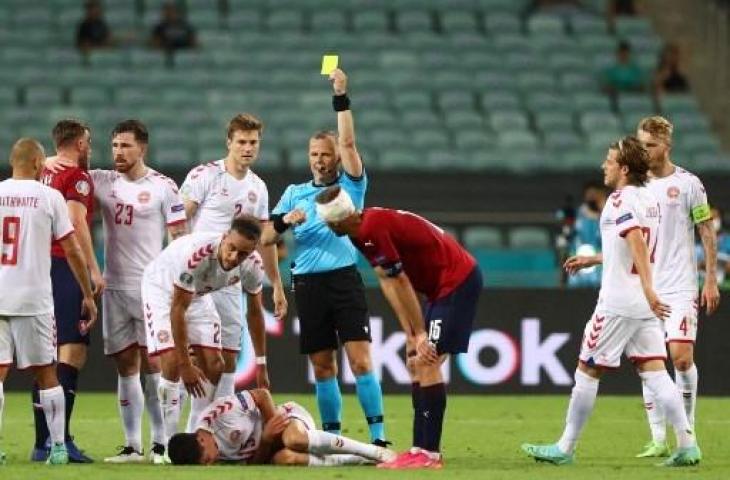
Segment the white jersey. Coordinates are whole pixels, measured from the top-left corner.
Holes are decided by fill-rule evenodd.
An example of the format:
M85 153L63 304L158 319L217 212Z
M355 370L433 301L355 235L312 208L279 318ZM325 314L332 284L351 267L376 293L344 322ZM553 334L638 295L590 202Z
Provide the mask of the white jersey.
M119 172L107 170L93 170L89 172L95 184L95 196L101 207L105 234L105 263L104 276L107 282L107 288L113 290L139 290L144 269L161 251L166 232L166 226L184 222L186 218L183 204L174 181L152 169L148 169L144 176L134 181L130 181Z
M658 294L683 293L695 294L698 289L697 261L695 254L695 225L711 219L711 215L706 192L699 178L684 169L676 167L674 173L662 178L651 178L647 186L660 203L662 214L656 258L655 288Z
M254 295L260 293L263 287L264 275L263 262L260 254L255 250L241 265L240 269L241 275L241 280L242 288L246 293Z
M198 204L197 210L192 220L192 232L207 231L222 233L229 230L232 221L237 215L248 214L260 220L268 220L268 191L266 185L261 178L249 169L245 177L240 181L225 171L224 159L197 166L189 172L181 188L181 193L184 200L194 202Z
M660 210L659 203L645 187L628 186L611 194L605 205L600 218L600 225L602 245L603 265L601 289L599 295L598 308L604 311L630 318L641 319L655 317L644 295L639 276L636 272L631 252L625 237L630 230L639 229L647 243L650 259L654 258L657 242L657 235L660 219Z
M173 287L176 286L197 295L202 295L238 283L244 277L245 284L249 287L255 289L261 282L260 269L255 264L261 260L255 251L237 268L227 271L222 268L218 259L218 249L222 240L223 234L208 232L199 232L183 236L170 243L145 269L145 280L167 292L172 295Z
M59 191L33 180L8 179L0 183L0 304L0 315L13 316L34 316L53 313L54 309L50 274L51 264L51 239L61 240L73 233L73 227L69 217L66 203Z
M248 460L254 455L260 444L263 422L262 414L255 404L252 395L247 391L241 391L236 394L219 398L213 401L210 405L201 415L196 430L201 429L212 433L218 447L220 460L241 461Z

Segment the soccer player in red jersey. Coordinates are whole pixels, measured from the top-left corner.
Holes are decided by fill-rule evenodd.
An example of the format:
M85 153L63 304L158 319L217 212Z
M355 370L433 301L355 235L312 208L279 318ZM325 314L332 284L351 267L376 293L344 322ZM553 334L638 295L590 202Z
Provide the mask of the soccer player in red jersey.
M383 292L396 314L407 337L407 364L412 380L412 397L414 412L413 447L390 462L382 464L382 468L441 468L440 440L446 404L446 392L440 368L448 355L467 351L478 301L482 286L482 276L475 259L448 234L422 217L406 211L381 208L366 208L359 213L348 194L338 186L333 186L320 193L316 198L318 214L337 235L347 235L375 269ZM417 293L426 298L422 310Z
M81 308L83 297L80 287L74 278L62 248L55 240L51 249L52 260L51 272L57 333L58 353L57 373L66 398L66 445L70 461L76 463L89 463L93 461L76 448L70 433L70 419L73 409L79 371L85 363L90 329L95 321L81 317ZM95 256L90 231L93 214L93 183L87 171L91 152L90 131L87 126L76 120L61 120L54 127L52 133L58 156L77 166L55 173L45 168L41 175L41 182L59 191L66 201L68 212L89 270L96 298L100 294L105 284ZM43 413L39 406L36 386L33 395L36 429L36 441L32 456L33 461L45 461L49 451L47 443L48 431Z

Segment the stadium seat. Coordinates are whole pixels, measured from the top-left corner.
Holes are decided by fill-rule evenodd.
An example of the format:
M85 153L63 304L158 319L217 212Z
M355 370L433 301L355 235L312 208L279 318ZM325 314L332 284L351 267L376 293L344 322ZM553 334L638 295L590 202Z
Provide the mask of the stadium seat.
M317 32L321 31L334 32L345 32L347 25L347 18L344 12L335 10L324 10L322 11L315 11L311 12L310 23L310 30Z
M590 133L594 131L609 130L611 134L617 133L621 130L621 126L617 117L610 113L588 111L580 114L580 125L582 130L586 133Z
M410 134L399 126L394 128L374 128L368 133L373 146L378 148L382 151L390 149L405 149L410 143Z
M98 108L100 109L108 107L111 103L111 96L109 90L103 87L81 86L72 89L70 92L70 105L88 108Z
M507 131L499 132L497 136L497 142L498 146L506 150L511 150L515 152L531 153L536 152L538 145L538 141L534 134L526 130L522 131L517 130L513 131Z
M598 81L592 74L583 72L573 72L570 71L566 72L562 72L559 76L559 80L558 82L562 91L566 93L574 93L587 92L593 90L597 90L598 85Z
M611 105L609 97L603 93L591 92L582 92L575 92L572 98L574 111L578 113L591 111L592 112L603 112L607 115L611 115Z
M12 86L2 85L0 88L0 108L13 107L18 104L18 90Z
M390 31L389 20L385 11L373 10L369 11L354 11L352 18L353 27L356 32L368 33L377 32L384 33Z
M431 96L428 92L416 91L405 91L394 94L391 99L393 106L398 110L402 112L413 110L424 111L432 111L432 100Z
M621 16L616 19L615 26L616 35L621 38L637 36L649 36L653 34L653 30L647 17L642 16Z
M500 249L504 247L503 235L499 228L487 226L476 226L472 227L469 227L464 230L463 237L464 246L469 250L480 249Z
M531 15L527 21L527 30L530 35L545 36L550 36L563 35L565 31L565 27L563 19L559 16L550 14L541 14L539 13Z
M449 148L450 144L450 138L444 129L436 128L425 128L412 131L411 140L413 146L420 150L443 149Z
M433 20L430 12L423 10L405 10L397 12L396 17L396 26L398 31L402 33L409 32L433 32Z
M448 33L479 32L476 14L470 11L447 11L440 13L439 18L440 27L443 32Z
M554 152L561 153L568 151L578 151L584 144L583 139L573 132L565 130L567 131L546 131L544 138L544 144L547 149Z
M493 134L489 133L483 129L462 129L460 128L454 132L454 144L461 152L473 152L479 150L486 150L494 147L495 141Z
M490 121L493 129L498 132L505 132L513 130L526 130L528 127L528 120L526 114L520 111L509 111L504 110L500 111L495 111L490 114Z
M440 93L437 98L437 104L442 111L445 112L452 110L465 110L469 111L475 109L475 97L470 91L458 90L454 90L450 91L445 91Z
M25 89L25 94L24 96L25 104L31 107L60 105L63 99L63 92L60 88L37 85L39 86L30 86Z
M507 73L498 71L491 71L490 70L477 72L473 78L473 86L480 91L486 92L495 91L499 91L503 92L508 91L519 91L519 87L514 80L513 76Z
M487 12L484 18L484 28L490 35L509 34L517 34L521 29L521 23L517 15L509 13Z
M484 112L494 112L502 110L508 110L515 111L521 109L520 97L516 94L509 91L486 91L481 95L480 104Z
M441 120L435 113L423 111L403 111L400 116L400 123L403 127L412 131L415 129L426 128L439 128L441 125Z
M389 110L383 109L363 109L362 111L358 111L356 115L356 119L358 130L364 130L366 131L372 128L388 127L392 127L397 123L397 119Z
M623 93L618 96L618 101L617 103L619 111L624 113L637 112L641 112L647 115L654 114L654 105L651 98L645 94L631 94Z
M581 15L571 15L569 25L572 33L578 36L587 35L605 35L607 32L607 21L603 16L579 14Z
M456 109L457 110L446 111L443 117L445 125L453 131L458 131L464 129L478 129L485 130L485 124L482 115L472 110L467 110L463 111Z
M265 20L266 29L270 32L292 31L293 32L302 31L304 27L304 17L302 12L297 10L283 9L285 10L276 10L269 12L269 13Z
M418 170L423 161L423 158L412 150L400 149L389 149L380 151L379 158L379 168L383 170Z
M529 110L535 113L548 111L554 113L568 114L571 110L570 99L557 93L551 93L544 91L537 91L536 93L532 93L526 96L525 104Z
M535 125L541 132L550 132L554 133L561 132L570 133L573 129L573 118L571 114L567 112L552 111L548 108L544 109L534 110Z
M508 232L508 243L510 248L520 249L539 248L549 248L551 245L549 232L545 228L535 227L513 227Z
M500 67L502 63L502 56L496 52L486 51L467 51L469 52L464 52L460 59L464 68L470 71L477 70L481 70L496 69Z
M692 94L668 94L661 97L660 102L661 110L668 115L680 113L686 113L688 112L693 113L699 111L697 100Z

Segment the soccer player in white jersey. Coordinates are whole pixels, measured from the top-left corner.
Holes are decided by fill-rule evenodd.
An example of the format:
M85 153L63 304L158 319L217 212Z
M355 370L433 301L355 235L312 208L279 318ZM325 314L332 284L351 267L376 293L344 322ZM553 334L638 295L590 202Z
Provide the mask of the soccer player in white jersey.
M270 463L279 465L322 466L355 465L388 461L396 456L395 452L379 446L361 443L343 436L316 430L314 419L306 409L294 402L288 402L276 407L268 390L256 389L216 399L202 415L193 433L179 434L172 437L169 444L170 458L174 464L198 464L209 465L217 461L234 461L250 464Z
M223 367L221 348L221 322L209 293L231 285L250 285L249 275L259 275L260 269L255 263L260 261L255 252L261 233L260 222L252 216L240 215L233 220L230 229L225 233L205 232L193 233L174 240L145 268L142 281L142 297L144 306L146 342L149 356L160 356L162 371L159 392L167 438L176 432L180 413L179 379L183 381L187 392L203 401L193 402L193 419L217 396L216 389ZM197 366L191 360L188 348L193 350Z
M705 256L705 281L699 300L699 307L705 307L708 316L718 308L720 297L716 278L717 240L705 189L699 178L673 163L670 158L672 142L673 125L663 117L655 116L642 119L637 128L637 136L649 153L650 178L647 186L660 202L662 213L655 267L655 289L673 311L664 323L666 341L675 372L675 381L682 394L685 408L690 424L694 427L698 379L698 373L693 357L698 325L698 270L695 252L694 233L696 227L701 238ZM645 406L651 430L652 439L637 457L654 457L669 455L669 450L666 440L666 417L651 391L644 384L643 393Z
M575 449L581 432L593 409L601 376L604 370L619 367L623 352L633 362L643 382L663 407L677 434L678 449L662 466L686 466L699 464L701 455L683 407L679 391L667 373L665 366L666 355L661 320L669 316L671 309L658 298L653 286L651 264L655 251L660 220L660 207L658 202L645 186L649 167L647 152L636 137L626 137L611 146L603 164L604 184L615 190L604 207L600 218L603 264L601 288L596 308L591 320L586 324L564 431L558 443L547 445L523 444L522 449L537 460L560 465L572 463ZM571 256L564 266L571 274L584 266L585 258Z
M40 400L51 437L51 450L47 460L47 464L65 464L69 461L65 443L65 396L57 378L55 364L57 357L53 298L50 274L51 265L50 248L52 238L58 241L66 256L69 266L83 293L82 307L88 314L89 321L95 321L97 312L87 265L75 235L63 197L59 192L38 182L44 164L45 154L40 144L33 139L23 138L15 143L10 154L12 178L0 182L0 289L3 293L0 297L0 420L1 424L4 403L3 384L15 356L16 366L20 369L31 369L40 388ZM0 450L0 464L5 463L6 457Z
M193 232L210 231L220 233L227 231L233 218L241 214L251 215L264 222L269 218L268 192L265 182L250 169L258 156L263 128L261 120L249 114L239 114L230 121L227 130L227 155L224 159L201 165L190 171L181 188L186 210ZM225 365L218 389L223 394L232 394L234 390L236 359L240 350L243 327L241 320L241 288L234 285L211 294L222 323L222 345ZM286 315L287 303L279 272L275 245L259 247L265 270L273 288L273 298L276 316L280 318ZM265 352L257 350L254 343L257 368L257 386L269 388ZM256 327L249 324L249 330Z

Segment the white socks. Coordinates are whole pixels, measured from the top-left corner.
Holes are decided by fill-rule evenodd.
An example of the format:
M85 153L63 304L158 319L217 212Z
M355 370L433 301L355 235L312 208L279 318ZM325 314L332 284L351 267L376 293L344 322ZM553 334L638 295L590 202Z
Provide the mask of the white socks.
M166 440L165 435L165 427L158 392L161 375L160 373L151 373L144 376L145 380L144 388L145 406L148 414L151 427L151 442L165 445Z
M583 428L589 417L594 407L596 397L598 392L599 380L591 377L577 369L574 376L575 384L573 388L566 418L566 423L564 431L557 445L561 451L568 454L572 454L574 450Z
M144 396L139 373L126 377L118 376L118 390L119 410L123 425L126 441L126 446L130 446L138 452L142 452L142 418L144 403Z
M202 382L205 393L205 397L198 397L190 396L191 402L191 408L189 414L186 430L187 433L192 433L194 432L201 414L205 411L212 401L216 398L217 388L206 380Z
M40 400L44 413L47 425L50 433L50 437L53 444L60 444L64 443L65 437L65 398L63 388L59 385L52 388L39 391Z
M677 438L677 443L680 448L687 448L695 445L695 441L693 432L689 424L677 386L673 383L666 370L657 371L640 372L640 376L646 387L652 391L656 400L662 407L669 422L674 428Z
M313 467L324 467L348 465L359 465L373 463L373 462L363 457L357 455L347 454L335 454L319 456L312 454L308 454L309 460L308 466Z
M645 382L642 382L642 390L645 408L650 428L653 442L661 443L666 442L666 420L663 409L661 404L658 403L653 393L648 387Z
M377 446L367 444L338 435L318 430L307 430L308 440L308 452L320 456L331 454L353 454L373 460L379 460L378 453L379 451Z
M222 373L218 382L215 394L215 398L218 398L235 394L235 373Z
M167 442L172 435L176 433L180 417L181 410L180 401L180 382L176 381L171 381L161 377L159 385L158 392L163 419L165 434L163 445L167 446Z
M695 363L686 371L675 370L675 381L683 400L685 411L690 425L694 430L695 418L695 412L698 384L698 372Z

